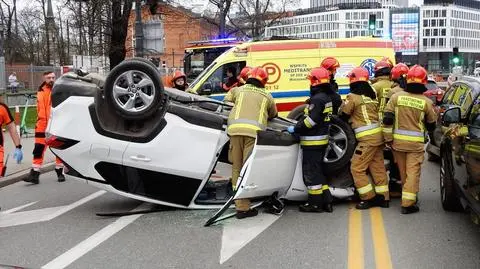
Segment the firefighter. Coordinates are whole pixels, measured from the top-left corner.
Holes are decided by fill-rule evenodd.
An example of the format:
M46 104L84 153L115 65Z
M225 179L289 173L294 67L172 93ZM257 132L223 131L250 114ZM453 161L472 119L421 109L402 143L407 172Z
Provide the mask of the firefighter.
M336 71L340 66L339 62L336 58L332 57L327 57L323 59L320 66L328 70L330 75L330 82L332 85L334 92L338 92L338 85L335 80Z
M232 164L232 184L235 190L241 168L254 147L258 130L265 130L268 120L277 116L277 111L274 99L265 89L265 85L268 80L268 74L262 67L255 67L250 71L246 84L238 88L229 95L226 101L234 103L234 107L230 113L228 121L227 133L230 137L229 160ZM240 219L255 216L259 213L255 208L250 208L250 201L246 199L235 200L236 210L236 217Z
M394 95L387 104L385 111L385 116L383 120L384 128L392 128L392 131L385 133L385 142L391 145L394 151L394 155L399 167L402 184L402 205L401 214L407 214L414 213L419 211L417 195L419 191L419 183L421 171L421 166L424 159L424 145L426 141L426 131L431 131L435 130L436 115L433 108L433 102L422 94L426 91L427 77L427 71L419 65L415 65L409 71L407 75L407 86L405 90Z
M392 81L396 84L395 87L391 89L389 93L387 95L386 101L388 104L388 100L396 93L405 90L406 86L406 77L409 70L408 66L407 65L403 63L399 63L392 68L391 73L391 77Z
M249 66L245 66L241 71L238 76L237 79L238 80L237 87L243 86L245 84L247 79L248 79L248 75L252 68Z
M44 82L40 86L37 92L37 121L35 129L35 143L33 151L33 155L32 168L28 177L24 181L38 184L39 182L40 169L43 163L44 154L46 149L45 132L49 121L51 105L51 93L55 78L55 74L48 71L44 73ZM56 162L55 169L57 176L58 182L62 182L66 179L63 174L63 165L61 160L56 156Z
M172 82L173 87L184 92L188 85L186 81L186 76L182 71L178 70L176 70L173 75Z
M389 169L389 173L390 179L389 183L390 197L401 197L401 181L399 169L394 157L391 149L387 147L387 150L384 151L384 158L390 161ZM387 104L389 100L395 93L403 91L406 87L406 77L409 70L408 66L403 63L399 63L392 68L391 73L391 78L395 83L395 87L388 92L386 100ZM392 128L386 128L382 131L388 132Z
M380 61L376 63L374 67L374 71L375 81L372 86L376 92L377 100L379 103L379 108L378 110L380 122L383 118L383 112L385 108L386 104L386 99L388 94L390 90L397 85L390 79L391 74L391 70L393 66L392 62L386 57Z
M357 209L366 209L376 206L387 208L389 207L389 198L388 179L384 164L384 158L383 154L384 144L381 127L378 116L378 102L375 98L375 93L369 83L369 73L365 68L357 67L352 70L348 75L350 83L350 93L348 94L345 102L341 109L340 118L347 122L350 121L358 143L351 161L351 173L354 179L355 185L360 196L361 200L356 206ZM373 177L374 185L371 184L367 175L367 168Z
M308 201L304 204L299 206L299 210L303 212L316 212L320 213L325 211L329 212L333 212L332 202L333 200L323 168L324 164L323 162L325 151L328 145L328 136L330 124L330 117L340 104L335 108L330 96L335 93L330 82L331 74L328 70L322 67L312 69L308 77L310 84L310 100L308 105L305 109L305 114L302 119L298 121L296 125L288 128L289 133L300 135L300 142L303 152L302 166L304 182L308 190Z

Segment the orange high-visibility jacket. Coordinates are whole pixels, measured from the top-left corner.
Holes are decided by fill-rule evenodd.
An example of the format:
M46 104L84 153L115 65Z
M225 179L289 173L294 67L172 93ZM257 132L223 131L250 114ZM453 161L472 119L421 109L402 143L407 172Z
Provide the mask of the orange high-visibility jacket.
M39 88L37 95L37 121L35 131L35 137L45 137L45 133L49 119L50 115L51 105L51 93L52 89L50 85L43 83Z

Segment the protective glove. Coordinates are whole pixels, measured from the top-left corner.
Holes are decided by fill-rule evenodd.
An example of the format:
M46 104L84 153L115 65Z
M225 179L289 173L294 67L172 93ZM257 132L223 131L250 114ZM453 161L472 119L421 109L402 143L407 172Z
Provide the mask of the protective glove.
M21 162L23 159L23 153L21 149L17 148L16 148L14 153L13 158L16 160L17 164L21 163Z
M287 129L288 132L292 134L296 131L294 131L294 126L289 126Z

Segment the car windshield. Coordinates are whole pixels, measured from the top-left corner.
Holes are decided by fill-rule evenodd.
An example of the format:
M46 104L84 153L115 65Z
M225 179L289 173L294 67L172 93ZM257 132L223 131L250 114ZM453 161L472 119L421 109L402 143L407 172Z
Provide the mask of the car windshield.
M438 87L436 83L437 82L432 81L428 81L426 85L427 90L433 90L438 89Z
M197 83L203 78L205 74L209 72L216 64L216 62L212 62L207 68L202 71L190 85L189 88L194 88Z

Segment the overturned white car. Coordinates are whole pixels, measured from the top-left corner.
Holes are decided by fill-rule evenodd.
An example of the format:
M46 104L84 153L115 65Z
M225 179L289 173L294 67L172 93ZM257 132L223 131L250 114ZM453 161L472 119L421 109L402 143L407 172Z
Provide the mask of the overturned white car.
M59 78L53 88L51 118L47 130L47 142L53 153L64 161L66 179L76 179L118 194L143 201L181 208L202 209L227 207L233 199L271 197L297 201L306 200L307 192L302 179L301 152L298 141L284 130L296 121L277 117L270 122L266 131L260 131L253 151L242 169L236 192L231 191L230 180L212 181L211 175L218 162L228 163L227 154L229 146L229 138L226 133L226 124L230 106L222 102L172 89L163 89L157 69L147 61L140 59L129 59L116 66L106 78L93 74L80 76L71 72ZM349 162L355 147L354 133L347 124L333 116L328 151L325 157L327 171L333 196L339 198L354 196L353 182L349 171Z

